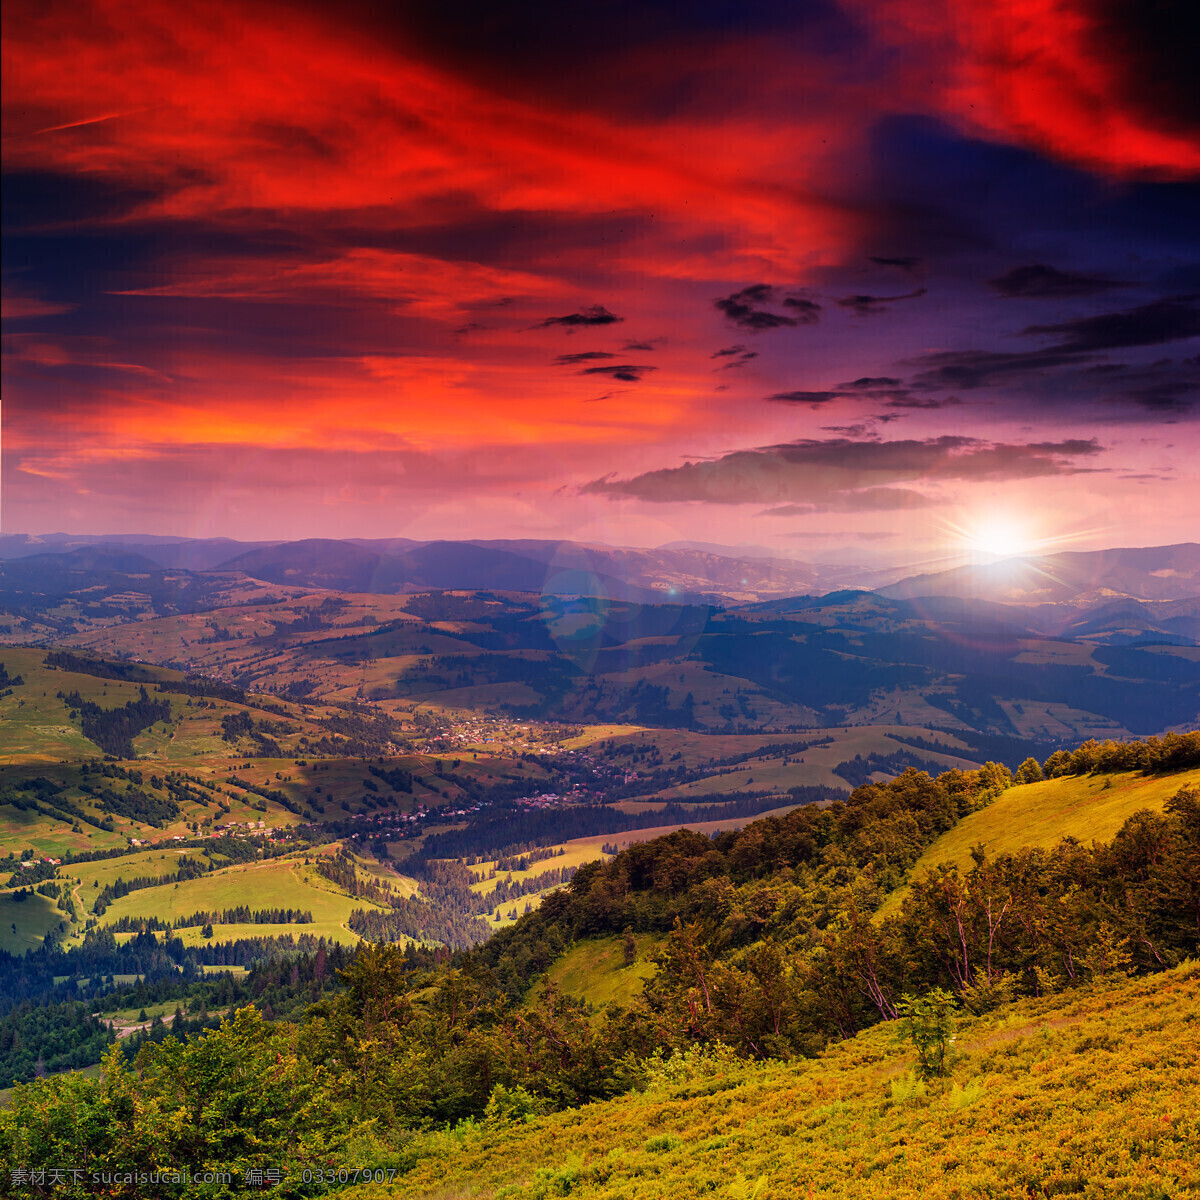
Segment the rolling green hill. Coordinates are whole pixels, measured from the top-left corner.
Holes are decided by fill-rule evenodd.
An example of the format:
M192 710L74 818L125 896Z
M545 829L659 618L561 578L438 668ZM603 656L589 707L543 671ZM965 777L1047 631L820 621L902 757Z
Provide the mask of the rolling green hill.
M1183 786L1200 784L1200 768L1161 777L1130 773L1070 776L1010 787L987 808L968 815L925 850L911 872L914 879L942 863L952 863L962 870L969 869L972 847L981 846L990 857L1014 853L1028 845L1050 850L1064 838L1075 838L1084 843L1109 840L1129 817L1142 808L1157 812ZM878 912L881 918L897 911L909 889L903 886L891 895Z
M200 910L222 910L244 905L252 909L289 908L313 913L312 923L282 925L256 925L224 924L214 927L221 939L293 933L305 933L354 944L360 939L344 925L354 908L372 907L371 903L346 894L297 857L221 869L178 886L171 884L139 890L113 902L100 921L105 925L127 918L155 917L170 922ZM184 927L184 943L200 941L200 927Z

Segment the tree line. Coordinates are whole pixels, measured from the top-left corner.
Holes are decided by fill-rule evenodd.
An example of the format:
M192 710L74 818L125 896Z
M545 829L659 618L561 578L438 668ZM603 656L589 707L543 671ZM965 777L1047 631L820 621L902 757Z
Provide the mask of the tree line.
M158 722L168 722L171 716L170 702L151 700L144 686L140 686L138 699L113 709L103 709L93 701L85 700L77 690L65 694L59 691L58 696L70 712L72 719L79 717L82 733L108 754L118 758L130 759L135 756L132 738Z

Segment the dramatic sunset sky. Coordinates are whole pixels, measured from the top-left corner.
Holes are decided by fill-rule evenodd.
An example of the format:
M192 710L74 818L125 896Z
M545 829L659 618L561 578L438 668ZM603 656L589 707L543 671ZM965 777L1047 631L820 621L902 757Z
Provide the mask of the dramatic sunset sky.
M644 546L684 539L762 545L802 559L836 547L916 564L962 551L1161 544L1200 537L1200 121L1182 5L1121 0L626 0L284 3L214 0L10 0L4 15L4 287L3 530L143 533L238 537L562 537Z

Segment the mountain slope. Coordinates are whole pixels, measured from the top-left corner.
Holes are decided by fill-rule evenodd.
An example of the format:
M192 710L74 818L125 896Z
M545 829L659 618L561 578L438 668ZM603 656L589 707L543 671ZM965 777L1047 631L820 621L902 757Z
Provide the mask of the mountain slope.
M759 1066L700 1060L654 1078L644 1091L524 1123L499 1121L418 1140L408 1150L416 1167L392 1185L365 1184L346 1192L347 1200L430 1200L435 1197L503 1195L518 1200L567 1195L585 1200L660 1200L664 1197L837 1197L842 1200L959 1200L963 1197L1070 1194L1087 1198L1181 1196L1200 1186L1196 1118L1178 1100L1200 1089L1200 1072L1192 1048L1192 1023L1200 995L1200 968L1190 963L1151 979L1116 983L1104 992L1019 1002L987 1018L960 1018L954 1079L915 1086L911 1051L892 1045L889 1029L875 1029L832 1047L814 1061Z
M881 595L899 599L913 599L924 596L954 596L989 599L1013 604L1082 603L1113 596L1147 600L1175 600L1200 595L1200 543L1185 543L1165 547L1123 548L1092 552L1066 552L1030 558L1013 558L985 565L966 566L943 572L915 576L879 589Z

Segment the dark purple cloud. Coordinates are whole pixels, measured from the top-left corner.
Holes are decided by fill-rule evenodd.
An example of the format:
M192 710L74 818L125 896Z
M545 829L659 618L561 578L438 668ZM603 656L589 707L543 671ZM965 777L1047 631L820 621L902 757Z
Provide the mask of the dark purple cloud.
M933 503L936 498L902 485L936 485L947 482L1005 481L1075 474L1095 469L1079 464L1101 452L1096 439L1067 439L1053 442L997 443L960 435L946 435L932 438L889 441L848 437L823 440L810 439L730 453L719 458L651 471L625 480L609 477L595 480L581 488L584 493L633 498L657 503L686 502L737 504L801 505L796 511L872 511Z
M856 315L861 316L879 315L887 311L886 305L903 300L920 298L927 294L927 288L918 288L908 293L892 296L875 296L861 293L836 300L837 306L853 310Z
M563 354L556 357L554 361L559 365L573 365L589 361L614 358L615 354L602 351L591 351L578 353Z
M1072 298L1097 294L1127 285L1119 281L1072 271L1063 271L1045 264L1032 264L1014 268L988 281L989 286L1005 298Z
M715 308L732 324L753 334L779 328L815 324L819 319L820 305L801 297L786 296L779 300L779 289L766 284L754 284L713 302ZM792 310L791 316L770 311L765 305L778 304Z
M623 322L624 318L616 315L601 305L594 305L571 314L547 318L539 324L539 328L562 326L570 328L608 325Z
M906 272L912 272L918 269L922 264L922 260L914 256L892 257L870 256L870 261L880 266L893 267Z
M1060 323L1028 326L1022 333L1029 335L1065 335L1065 339L1054 349L1066 354L1079 355L1113 349L1163 344L1200 336L1200 309L1197 295L1163 299L1125 311L1080 318Z
M1000 385L1019 386L1029 399L1046 393L1061 402L1085 400L1116 403L1144 411L1190 407L1187 397L1195 392L1195 372L1185 360L1176 367L1169 359L1152 364L1095 362L1106 352L1161 345L1200 337L1200 312L1195 297L1187 296L1156 301L1127 310L1026 327L1021 336L1055 336L1060 340L1044 349L1016 352L983 350L939 351L910 361L920 369L909 382L914 391L969 390Z
M657 370L656 366L648 365L626 364L610 364L610 365L590 367L578 372L583 375L603 375L624 382L639 382L644 374Z

